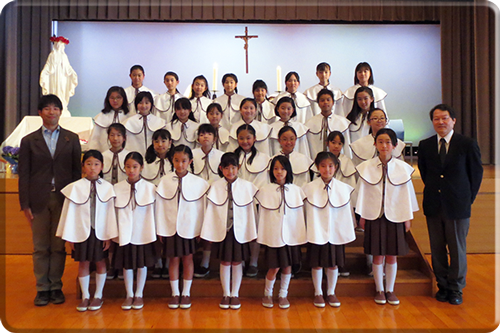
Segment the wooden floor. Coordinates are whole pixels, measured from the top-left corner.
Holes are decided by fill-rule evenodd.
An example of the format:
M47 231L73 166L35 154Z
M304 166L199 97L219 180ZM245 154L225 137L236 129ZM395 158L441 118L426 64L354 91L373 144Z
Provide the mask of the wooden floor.
M167 298L150 298L145 300L145 307L141 310L122 311L120 307L123 299L106 299L101 310L78 313L75 308L79 301L76 298L75 278L78 266L69 257L63 281L67 299L65 304L40 307L33 306L34 290L34 278L32 272L31 256L25 255L1 255L0 259L6 273L2 284L6 291L1 293L3 298L1 316L3 325L11 331L36 332L50 332L56 329L159 329L214 329L219 330L242 329L268 330L283 329L295 329L301 331L316 331L326 329L338 329L348 331L352 329L395 329L414 332L447 330L458 331L491 332L498 324L498 308L495 302L495 261L500 258L494 254L468 255L469 265L468 284L464 291L464 303L460 306L454 306L447 303L440 303L431 297L423 296L412 296L400 297L401 304L397 306L375 304L371 297L341 297L342 307L334 309L328 306L322 310L314 307L310 298L291 298L291 307L285 311L278 308L267 309L262 306L259 298L242 298L242 308L238 310L221 310L218 306L219 298L213 297L193 299L192 309L186 310L170 310L167 306Z

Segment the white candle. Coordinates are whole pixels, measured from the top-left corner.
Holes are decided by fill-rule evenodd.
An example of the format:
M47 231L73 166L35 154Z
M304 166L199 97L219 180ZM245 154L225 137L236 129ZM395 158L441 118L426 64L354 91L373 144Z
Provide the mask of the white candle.
M280 92L281 92L281 67L279 66L278 65L276 69L277 75L277 91Z
M214 63L213 68L213 91L217 91L217 73L218 67L216 63Z

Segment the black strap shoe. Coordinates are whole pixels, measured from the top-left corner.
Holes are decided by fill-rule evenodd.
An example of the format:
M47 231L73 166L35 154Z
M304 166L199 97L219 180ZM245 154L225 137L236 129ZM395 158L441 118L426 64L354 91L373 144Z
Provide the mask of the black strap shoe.
M455 305L459 305L463 303L462 294L461 292L457 291L449 291L449 296L448 300L450 304Z
M61 289L57 290L54 290L50 291L50 302L54 304L61 304L65 302L65 297Z

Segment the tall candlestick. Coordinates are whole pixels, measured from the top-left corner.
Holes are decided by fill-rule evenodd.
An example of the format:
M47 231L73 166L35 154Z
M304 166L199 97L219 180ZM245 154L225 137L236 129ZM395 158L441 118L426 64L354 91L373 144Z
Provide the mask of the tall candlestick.
M278 65L276 69L277 77L277 91L280 92L281 92L281 67L279 66Z
M218 68L217 63L214 63L213 68L213 91L217 91L217 74Z

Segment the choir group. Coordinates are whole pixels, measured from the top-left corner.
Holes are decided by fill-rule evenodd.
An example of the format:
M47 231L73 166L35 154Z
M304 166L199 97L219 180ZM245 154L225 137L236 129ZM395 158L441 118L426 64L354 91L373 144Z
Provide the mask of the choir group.
M375 282L377 304L400 304L393 290L397 271L397 256L408 252L405 234L418 207L411 179L414 169L403 160L404 144L389 127L384 101L386 93L373 85L373 74L369 63L360 63L355 70L354 85L344 92L330 85L330 65L321 62L317 67L318 84L300 93L300 77L295 71L285 75L286 91L268 98L266 82L258 79L253 85L253 99L238 95L237 78L234 74L223 75L224 94L212 101L206 77L199 75L192 82L190 96L184 97L177 91L178 75L168 71L163 78L168 92L157 95L143 85L144 69L136 64L129 73L133 84L126 89L116 86L109 88L104 101L104 109L94 118L95 124L82 164L85 177L62 189L65 200L56 235L71 243L73 259L79 262L79 280L83 300L77 307L77 311L96 310L102 307L102 292L107 278L123 275L127 296L121 307L126 310L144 307L143 294L148 268L153 268L153 277L169 277L172 294L168 307L188 309L191 305L190 291L193 277L202 277L209 273L211 251L220 261L220 277L223 293L219 306L223 309L240 309L239 291L243 275L256 276L258 272L258 258L262 245L265 250L266 272L262 305L271 308L276 300L280 308L290 307L287 296L290 280L301 260L301 246L306 244L314 289L314 305L340 307L335 291L339 274L349 275L345 268L345 244L356 240L355 228L364 232L364 247ZM91 299L89 292L89 265L92 261L96 267L96 291ZM199 244L203 251L200 267L194 267L193 256ZM273 300L273 290L277 274L281 269L279 297ZM322 282L324 271L327 279L327 293L323 297Z

